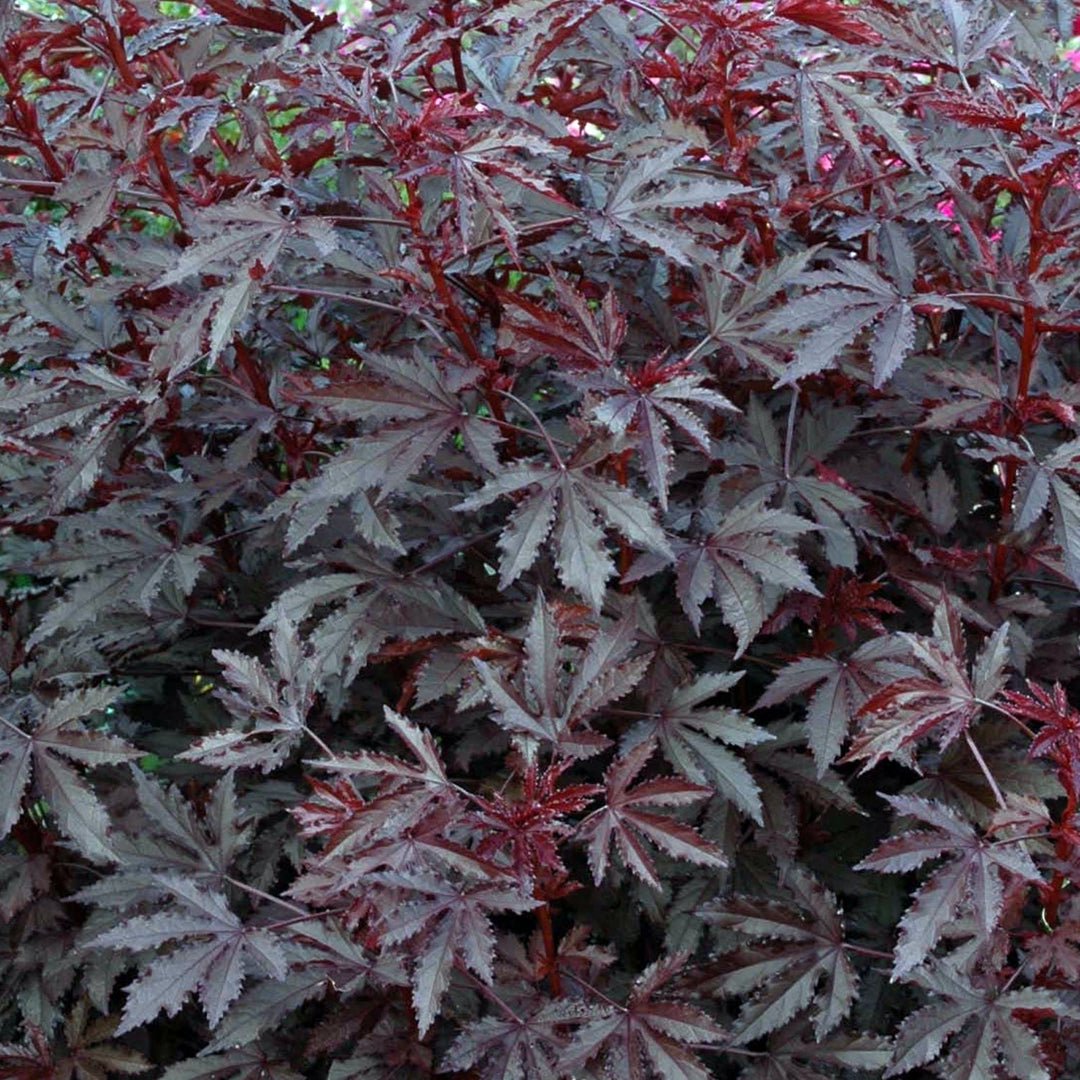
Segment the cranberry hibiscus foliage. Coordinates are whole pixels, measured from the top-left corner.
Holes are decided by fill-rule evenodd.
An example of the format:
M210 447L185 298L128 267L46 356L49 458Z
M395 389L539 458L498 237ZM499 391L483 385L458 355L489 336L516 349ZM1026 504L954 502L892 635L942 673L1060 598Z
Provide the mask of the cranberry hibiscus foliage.
M2 269L0 564L0 910L3 914L0 1074L28 1080L164 1071L167 1080L214 1078L784 1078L916 1075L1047 1080L1080 1071L1080 757L1075 600L1079 579L1080 82L1062 55L1071 6L956 0L373 1L350 24L291 0L5 4L0 36L0 257Z

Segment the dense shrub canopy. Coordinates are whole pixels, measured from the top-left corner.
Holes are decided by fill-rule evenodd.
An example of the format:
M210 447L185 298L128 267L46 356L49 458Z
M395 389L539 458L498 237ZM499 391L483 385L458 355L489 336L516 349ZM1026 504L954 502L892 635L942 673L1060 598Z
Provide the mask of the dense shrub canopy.
M1080 725L1075 597L1080 586L1080 94L1070 5L948 0L395 0L315 12L296 0L26 2L0 6L0 619L0 1077L91 1080L164 1068L164 1080L415 1080L437 1074L484 1080L810 1079L856 1075L1038 1080L1080 1075Z

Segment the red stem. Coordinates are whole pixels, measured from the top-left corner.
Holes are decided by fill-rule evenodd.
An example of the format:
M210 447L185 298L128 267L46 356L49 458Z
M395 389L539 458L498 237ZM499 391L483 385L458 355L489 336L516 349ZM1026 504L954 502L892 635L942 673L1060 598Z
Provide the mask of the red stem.
M850 952L860 955L892 962L895 956L891 953L847 942L845 942L842 947Z
M459 93L466 94L468 87L462 61L460 41L460 37L455 37L450 39L449 45L456 86ZM447 27L455 27L455 21L453 0L443 0L443 15Z
M545 902L537 911L537 919L543 940L545 955L544 966L552 996L559 998L562 994L562 988L549 904Z
M122 41L115 26L105 21L105 32L110 55L125 86L131 89L137 88L139 84L128 62Z
M5 98L10 108L14 119L25 137L38 150L53 181L62 182L66 176L66 171L44 138L39 126L36 112L25 99L19 87L18 77L13 71L7 55L3 53L0 57L0 73L8 87Z
M468 328L463 314L447 283L441 264L433 255L429 245L425 242L422 247L424 264L432 279L438 297L443 306L448 323L461 344L464 352L471 362L486 369L490 369L492 365L483 355L476 344Z
M1059 781L1066 793L1067 801L1058 824L1059 833L1055 846L1055 853L1058 860L1063 863L1068 861L1073 844L1065 829L1071 829L1071 823L1077 807L1075 786L1069 761L1064 760L1059 769ZM1058 911L1067 880L1063 871L1056 869L1045 893L1044 906L1044 916L1046 923L1052 927L1056 927L1058 920Z
M414 181L406 181L409 204L409 223L420 249L422 261L430 276L446 320L470 362L485 370L487 377L485 381L485 399L492 416L501 426L506 425L506 417L502 402L496 392L495 379L498 372L498 364L484 356L471 333L465 316L449 286L441 263L434 255L429 240L421 231L419 193ZM514 432L504 427L510 456L516 456L516 441Z
M167 204L172 211L180 228L186 232L183 213L179 193L165 159L161 148L160 133L151 133L148 137L147 142L157 170L162 188L162 194Z
M1020 363L1018 371L1015 404L1020 407L1027 399L1039 340L1038 317L1034 305L1030 301L1024 302L1020 346ZM992 559L989 598L992 603L1001 595L1006 581L1008 548L999 540L994 546ZM1014 497L1017 474L1016 463L1012 461L1005 461L1002 466L1002 485L1000 511L1002 520L1010 514ZM1022 432L1024 425L1022 414L1018 408L1009 418L1005 428L1007 434L1014 437Z
M1028 301L1024 306L1022 328L1020 366L1018 375L1016 401L1021 404L1027 399L1030 381L1033 371L1038 342L1038 322L1034 305ZM1018 416L1014 424L1018 428L1022 427L1022 422Z
M726 139L731 150L737 149L738 143L738 138L731 98L731 92L727 77L728 73L728 63L726 59L718 67L718 73L722 81L722 121Z

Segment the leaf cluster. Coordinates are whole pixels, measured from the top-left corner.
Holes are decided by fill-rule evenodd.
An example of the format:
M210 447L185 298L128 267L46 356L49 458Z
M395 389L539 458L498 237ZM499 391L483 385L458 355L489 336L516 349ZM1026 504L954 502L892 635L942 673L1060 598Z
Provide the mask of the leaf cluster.
M84 1080L155 1072L163 1080L821 1080L868 1075L1050 1080L1080 1075L1080 673L1076 592L1080 584L1080 85L1072 5L975 0L441 0L26 1L0 11L0 1078Z

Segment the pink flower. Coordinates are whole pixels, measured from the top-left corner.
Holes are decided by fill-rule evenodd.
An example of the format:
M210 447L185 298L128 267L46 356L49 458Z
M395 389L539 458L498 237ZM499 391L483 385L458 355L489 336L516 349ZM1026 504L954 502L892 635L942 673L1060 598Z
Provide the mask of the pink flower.
M830 172L834 166L834 159L832 155L826 152L820 155L815 164L818 170L824 173Z
M1070 64L1074 71L1080 72L1080 48L1065 51L1061 57Z
M953 219L956 215L956 208L954 199L950 197L941 200L936 203L936 209L941 216L947 219ZM950 227L949 231L955 234L959 234L961 230L959 224L954 222Z

